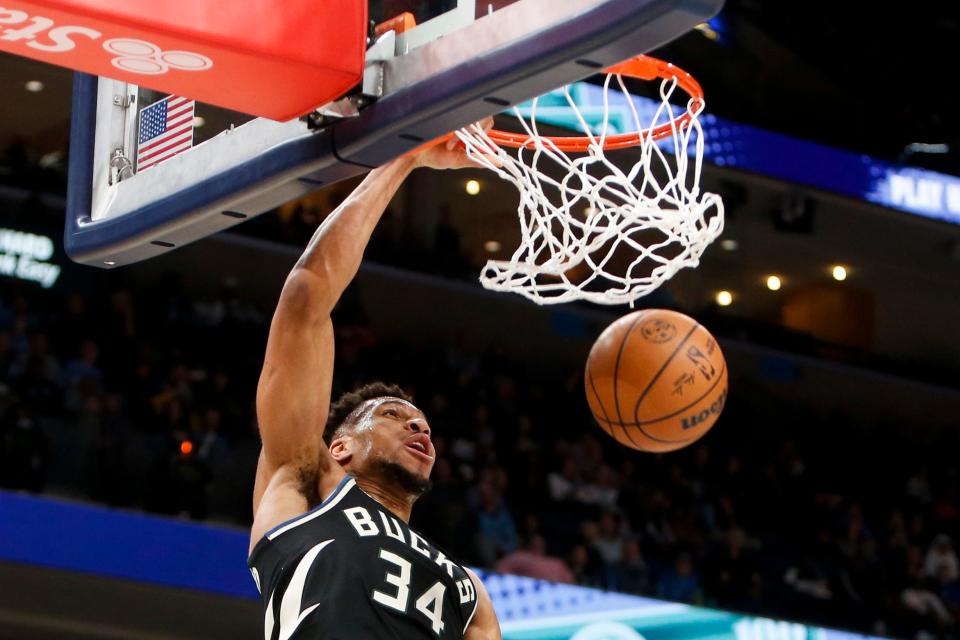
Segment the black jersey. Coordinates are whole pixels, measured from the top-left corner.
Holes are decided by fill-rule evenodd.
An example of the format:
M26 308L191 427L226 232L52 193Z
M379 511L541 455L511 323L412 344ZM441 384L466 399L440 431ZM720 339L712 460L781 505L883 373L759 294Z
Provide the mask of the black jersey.
M476 588L466 571L359 488L349 475L320 506L271 530L256 545L248 562L265 606L264 640L371 640L462 639L478 604Z

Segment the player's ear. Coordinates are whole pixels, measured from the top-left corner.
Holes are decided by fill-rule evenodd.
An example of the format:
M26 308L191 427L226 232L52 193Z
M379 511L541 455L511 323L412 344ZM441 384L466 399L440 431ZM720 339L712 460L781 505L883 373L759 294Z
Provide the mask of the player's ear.
M350 436L342 436L335 439L330 443L329 450L331 456L338 464L346 464L353 455L352 448L354 442Z

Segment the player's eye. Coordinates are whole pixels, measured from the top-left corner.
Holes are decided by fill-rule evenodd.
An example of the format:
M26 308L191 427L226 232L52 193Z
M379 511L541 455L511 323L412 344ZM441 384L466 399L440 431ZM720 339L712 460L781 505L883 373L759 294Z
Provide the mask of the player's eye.
M396 418L400 418L398 412L394 409L388 409L382 414L388 417Z

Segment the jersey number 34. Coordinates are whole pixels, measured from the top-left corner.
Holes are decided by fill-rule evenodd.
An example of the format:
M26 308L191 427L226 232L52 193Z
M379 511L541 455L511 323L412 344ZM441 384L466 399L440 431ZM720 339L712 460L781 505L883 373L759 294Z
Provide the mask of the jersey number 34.
M393 593L377 590L372 591L372 599L381 605L407 615L410 596L410 587L412 567L411 562L396 554L381 548L379 556L382 560L396 568L397 572L386 571L385 582L393 587ZM444 629L443 614L443 604L446 587L439 579L418 597L414 603L415 610L426 618L435 634L440 635ZM474 587L469 577L457 583L461 603L467 603L475 598Z

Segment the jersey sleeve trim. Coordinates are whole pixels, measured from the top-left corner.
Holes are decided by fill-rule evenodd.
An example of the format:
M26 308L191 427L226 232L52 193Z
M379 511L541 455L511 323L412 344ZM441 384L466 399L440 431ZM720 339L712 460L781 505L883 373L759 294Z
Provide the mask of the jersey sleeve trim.
M465 638L469 626L473 619L479 607L480 595L480 589L483 585L474 584L474 589L477 594L474 603L474 607L464 626L462 632ZM467 573L467 577L473 581L473 576L469 573ZM474 574L477 576L477 580L481 580L479 574Z
M344 478L331 494L319 505L312 510L278 525L265 534L265 538L272 541L278 536L302 524L322 515L337 505L356 483L355 479L350 476L345 476Z
M269 531L259 540L250 554L248 564L252 565L254 559L265 544L285 532L321 515L338 504L356 483L355 479L347 474L323 502L312 510L281 523Z

